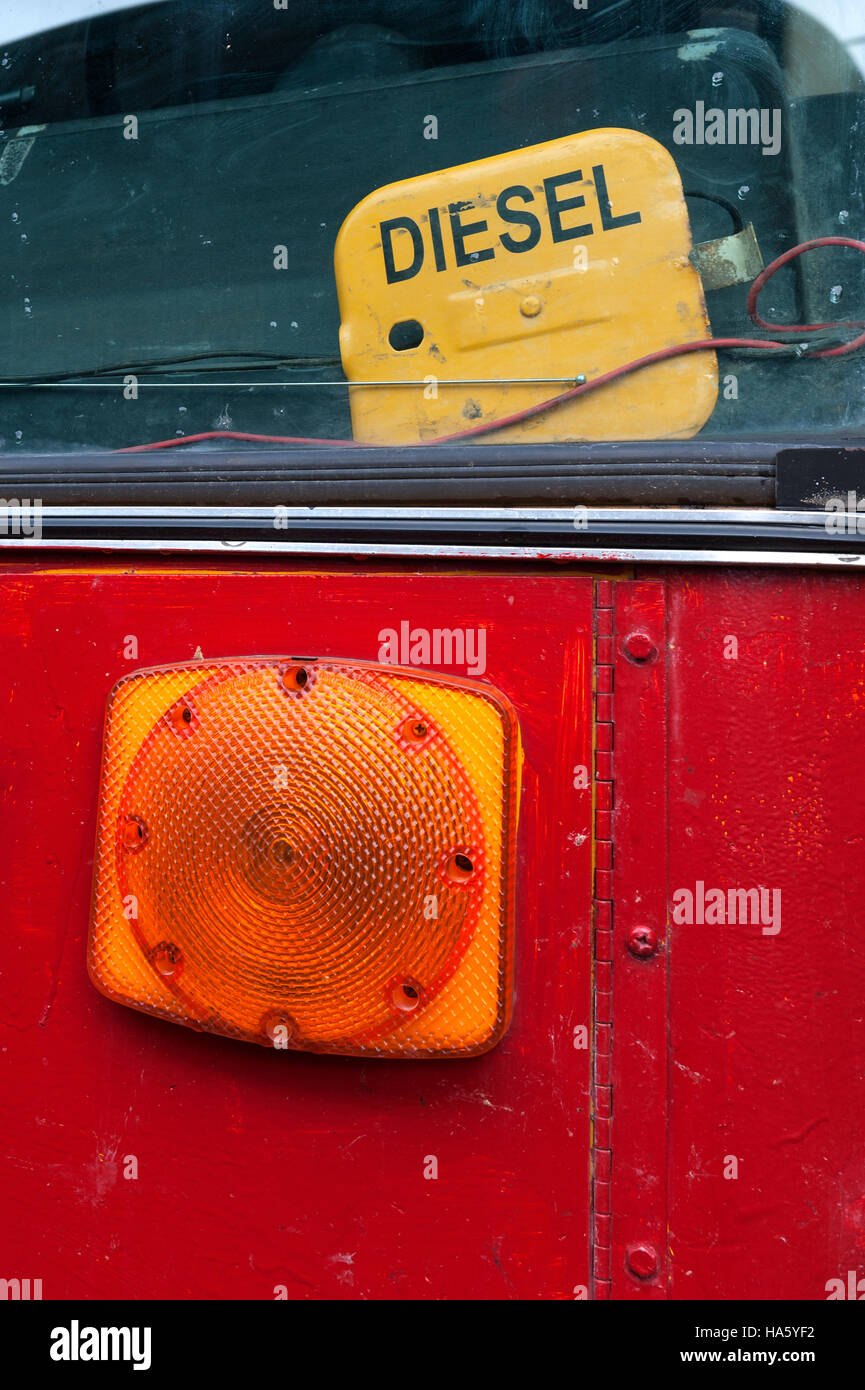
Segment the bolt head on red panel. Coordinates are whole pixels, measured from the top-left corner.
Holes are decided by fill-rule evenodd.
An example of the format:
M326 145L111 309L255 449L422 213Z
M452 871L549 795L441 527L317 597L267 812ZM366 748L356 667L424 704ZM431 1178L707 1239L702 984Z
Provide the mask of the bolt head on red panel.
M651 928L643 925L632 927L629 932L627 940L628 950L635 956L643 958L652 956L657 952L659 944L657 933Z
M626 1249L626 1266L630 1273L639 1279L648 1280L657 1274L659 1266L658 1254L655 1247L645 1242L635 1242L628 1245Z
M646 663L653 659L657 656L657 647L649 635L643 631L636 631L631 633L626 637L624 645L626 654L632 661L639 663Z

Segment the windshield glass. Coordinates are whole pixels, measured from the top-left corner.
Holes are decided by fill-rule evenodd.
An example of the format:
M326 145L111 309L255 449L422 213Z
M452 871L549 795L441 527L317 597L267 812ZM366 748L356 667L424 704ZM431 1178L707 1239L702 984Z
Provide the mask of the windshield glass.
M172 0L134 5L105 0L7 0L0 12L0 234L4 310L0 320L0 448L6 454L119 448L212 434L408 445L448 438L483 443L859 436L865 431L865 353L855 345L865 319L865 257L855 244L865 230L865 16L858 0L454 0ZM814 240L820 245L787 261L749 298L759 268Z

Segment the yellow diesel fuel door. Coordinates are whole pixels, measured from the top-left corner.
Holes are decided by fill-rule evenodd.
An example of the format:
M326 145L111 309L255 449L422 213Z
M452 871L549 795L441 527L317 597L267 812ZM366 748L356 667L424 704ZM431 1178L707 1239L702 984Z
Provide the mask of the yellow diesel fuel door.
M341 228L334 257L341 311L340 352L350 388L354 438L363 443L418 443L512 415L551 398L582 378L589 380L652 352L711 336L700 277L690 260L692 237L681 182L673 158L660 144L637 131L602 128L383 187L355 206ZM717 361L708 349L658 363L480 439L525 441L690 438L706 423L717 398Z

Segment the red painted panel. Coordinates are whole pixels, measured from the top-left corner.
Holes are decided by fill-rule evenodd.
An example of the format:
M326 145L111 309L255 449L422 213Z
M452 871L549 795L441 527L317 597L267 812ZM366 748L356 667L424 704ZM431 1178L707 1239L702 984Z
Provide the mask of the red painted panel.
M865 653L862 579L846 573L705 571L668 580L669 816L669 892L764 888L764 919L742 923L737 899L735 923L671 923L668 934L670 960L669 1073L669 1220L674 1298L827 1299L827 1281L865 1272L865 916L863 901L865 813ZM780 919L773 912L772 893L780 893Z
M0 569L0 656L4 697L0 870L4 909L0 936L3 1240L1 1277L42 1278L44 1297L271 1298L279 1284L294 1298L569 1298L588 1281L589 1052L574 1045L574 1029L590 1023L591 792L574 788L574 767L591 765L591 578L570 573L359 571L348 563L328 572L241 567L233 556L220 566L187 565L179 574L159 565ZM517 707L525 750L517 912L517 978L514 1023L501 1045L483 1057L445 1062L372 1061L276 1053L175 1027L108 1002L87 981L85 959L101 733L106 694L118 677L139 666L204 656L277 653L377 659L381 629L484 628L487 678ZM424 1179L425 1160L438 1158L438 1180Z
M242 568L233 557L220 566L0 570L5 705L0 850L4 915L0 946L4 1232L0 1277L42 1278L45 1297L271 1297L279 1284L293 1297L570 1297L588 1283L589 1054L573 1031L590 1023L589 913L595 907L596 1060L595 1287L616 1297L826 1298L830 1279L865 1278L865 1027L861 852L865 781L862 583L856 574L674 570L603 584L597 612L596 865L591 864L591 794L575 786L574 768L591 766L591 578L571 571L436 572ZM285 652L376 658L382 628L484 628L486 673L517 707L526 751L519 871L517 993L513 1030L489 1055L465 1061L409 1063L276 1054L171 1027L108 1003L88 985L84 962L102 714L108 688L133 666L222 654ZM697 916L711 889L763 892L764 921L677 921L691 892ZM627 949L632 927L656 929L661 951L641 958ZM657 660L635 661L624 643L638 629L660 648ZM658 1275L648 1273L642 1244L660 1251ZM423 1178L426 1156L438 1157L439 1179ZM126 1180L127 1154L138 1158L139 1178Z

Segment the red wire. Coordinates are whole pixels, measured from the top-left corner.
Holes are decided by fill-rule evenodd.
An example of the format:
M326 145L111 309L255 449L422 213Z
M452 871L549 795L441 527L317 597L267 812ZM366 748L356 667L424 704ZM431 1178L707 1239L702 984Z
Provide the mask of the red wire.
M125 453L177 447L212 439L232 439L255 442L331 445L364 447L354 440L268 435L228 430L214 430L167 440L126 447L114 452Z
M775 350L782 348L787 349L789 345L762 339L726 338L712 338L664 348L616 368L591 380L572 387L552 398L521 410L510 416L497 419L451 435L436 438L432 443L453 442L494 431L530 418L544 412L639 369L657 362L694 352L717 348L743 347Z
M421 442L436 444L461 441L500 430L531 418L652 364L698 351L731 349L788 350L790 344L771 339L753 339L730 337L682 343L655 351L520 411L452 434ZM756 277L749 291L746 307L750 319L756 326L782 334L805 335L822 330L865 327L861 321L803 325L774 325L760 318L757 307L760 292L779 269L807 251L826 246L850 247L865 255L865 242L846 237L823 237L804 242L790 249L777 258ZM178 447L211 439L233 439L262 443L317 445L338 445L342 447L367 447L353 440L251 434L237 431L211 431L203 433L127 447L116 452L139 452ZM846 355L865 345L865 331L858 336L835 347L809 352L807 356L817 358Z
M781 255L760 273L754 281L749 291L746 307L750 318L756 326L771 329L780 333L801 334L828 329L865 327L862 322L849 321L823 324L778 326L769 324L758 315L757 304L760 293L775 272L807 251L824 246L836 246L849 247L865 253L865 243L855 239L843 237L825 237L807 241L796 246ZM815 358L844 355L865 344L865 332L863 334L838 346L807 354Z

